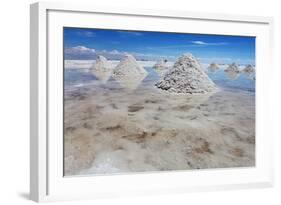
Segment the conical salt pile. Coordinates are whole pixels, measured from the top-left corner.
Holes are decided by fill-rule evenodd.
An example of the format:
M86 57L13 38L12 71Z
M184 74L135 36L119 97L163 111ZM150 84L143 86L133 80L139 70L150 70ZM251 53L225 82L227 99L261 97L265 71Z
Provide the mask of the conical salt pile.
M255 70L253 66L251 65L247 65L242 71L247 74L251 74L255 72Z
M126 55L124 59L121 60L114 70L113 75L112 75L115 80L119 82L123 87L126 87L131 89L135 89L147 75L147 72L142 66L138 65L137 61L136 60L132 55Z
M135 58L131 55L127 54L120 62L116 67L114 71L114 75L127 75L127 76L143 74L147 74L147 72L142 66L138 65L138 64Z
M204 71L195 57L191 54L185 54L178 59L175 63L173 67L168 71L160 81L155 84L160 89L175 93L205 93L210 92L216 90L216 86Z
M237 64L235 63L233 63L229 65L225 70L225 72L235 72L239 73L239 68Z
M234 80L238 78L240 74L239 68L237 64L235 63L230 64L225 70L224 70L229 78L232 80Z
M214 63L211 63L208 68L208 70L212 71L210 72L215 72L219 70L219 68L218 64Z
M98 56L95 62L91 68L90 67L90 72L96 76L97 78L103 82L107 82L107 81L110 77L112 73L113 68L111 64L108 62L106 58L102 56Z

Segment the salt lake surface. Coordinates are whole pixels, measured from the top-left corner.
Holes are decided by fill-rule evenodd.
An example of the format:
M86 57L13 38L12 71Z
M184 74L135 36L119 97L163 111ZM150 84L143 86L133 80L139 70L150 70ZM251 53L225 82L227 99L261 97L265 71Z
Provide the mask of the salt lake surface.
M111 78L105 83L100 81L85 68L65 69L64 74L64 172L65 176L78 175L123 173L153 171L187 170L194 169L241 167L255 166L255 81L244 74L230 78L223 70L208 74L218 87L219 91L215 93L190 95L191 94L172 94L158 89L154 85L160 77L151 67L144 67L149 73L141 82L134 82L133 87L127 87Z

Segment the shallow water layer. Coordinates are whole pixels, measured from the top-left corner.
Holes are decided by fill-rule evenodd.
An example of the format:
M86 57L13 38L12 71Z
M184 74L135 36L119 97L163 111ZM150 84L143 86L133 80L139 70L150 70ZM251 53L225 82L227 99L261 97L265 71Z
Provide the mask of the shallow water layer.
M219 92L202 95L176 95L159 90L153 86L160 76L150 68L145 68L150 72L147 77L132 89L124 87L119 83L111 79L106 83L102 83L85 70L65 70L64 115L64 171L67 176L76 175L121 173L151 171L158 171L237 167L255 166L255 96L254 81L242 76L238 78L238 82L230 81L224 73L208 74L220 88Z

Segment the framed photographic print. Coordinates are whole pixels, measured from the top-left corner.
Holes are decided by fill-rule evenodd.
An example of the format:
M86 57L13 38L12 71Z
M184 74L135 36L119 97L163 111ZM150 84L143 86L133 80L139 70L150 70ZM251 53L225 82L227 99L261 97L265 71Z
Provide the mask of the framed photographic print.
M261 17L167 11L97 8L93 5L82 5L55 3L37 3L31 5L31 156L30 198L35 201L68 200L73 199L107 197L209 190L271 186L273 181L272 146L273 141L270 124L271 114L266 110L270 103L266 93L270 86L270 77L272 70L272 19L268 17Z

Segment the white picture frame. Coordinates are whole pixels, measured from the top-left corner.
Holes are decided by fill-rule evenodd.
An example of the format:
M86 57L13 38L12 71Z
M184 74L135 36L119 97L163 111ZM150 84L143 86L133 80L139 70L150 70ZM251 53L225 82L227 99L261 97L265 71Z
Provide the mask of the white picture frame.
M230 189L260 187L269 187L273 185L273 140L270 122L272 118L266 108L270 105L267 96L267 91L270 87L270 74L273 68L272 62L273 38L273 19L269 17L248 16L191 12L106 8L98 8L92 4L55 3L39 2L31 5L30 22L30 94L30 114L31 118L30 137L30 199L38 202L45 201L78 199L151 194ZM91 27L96 26L116 29L149 30L165 31L171 29L181 32L188 32L178 26L182 24L191 24L196 22L192 32L199 33L211 33L210 24L221 34L253 35L257 37L256 58L257 62L256 125L256 166L252 168L244 168L182 171L117 175L111 176L63 177L62 170L62 141L60 137L62 126L61 122L62 118L60 106L56 107L62 100L62 85L61 80L62 70L53 70L61 65L62 53L61 46L62 36L58 37L63 26ZM95 18L105 20L98 25L93 23ZM132 26L131 21L143 22ZM152 21L157 21L158 27L156 28ZM118 22L112 19L118 17Z

